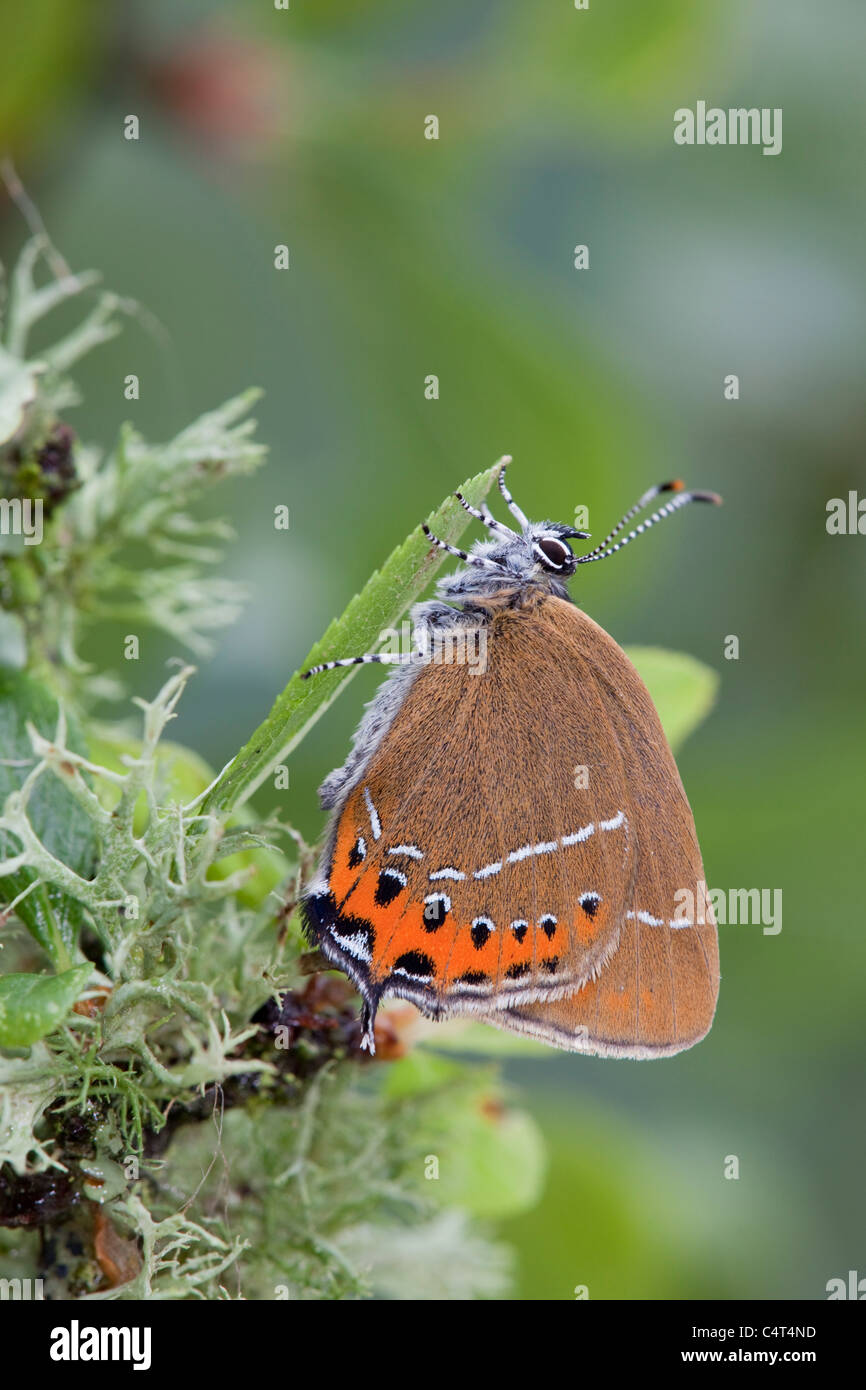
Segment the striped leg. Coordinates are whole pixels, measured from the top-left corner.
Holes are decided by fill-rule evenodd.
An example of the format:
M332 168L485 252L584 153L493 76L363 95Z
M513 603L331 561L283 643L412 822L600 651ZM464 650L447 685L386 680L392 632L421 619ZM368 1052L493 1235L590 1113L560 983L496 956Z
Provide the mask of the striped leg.
M424 522L421 529L433 545L453 555L468 564L481 568L491 569L500 573L504 566L498 562L483 556L474 556L443 541L432 533Z
M417 653L370 653L352 658L339 659L319 664L308 670L300 673L302 679L307 679L311 676L338 668L370 663L400 665L409 664Z
M455 496L465 510L471 515L480 521L491 530L499 533L513 540L517 534L511 529L495 519L487 506L483 503L480 510L469 504L462 494L458 491Z
M500 461L500 468L498 480L500 491L512 514L517 520L524 532L530 529L530 521L515 502L505 483L505 469L512 461L511 456L505 455Z

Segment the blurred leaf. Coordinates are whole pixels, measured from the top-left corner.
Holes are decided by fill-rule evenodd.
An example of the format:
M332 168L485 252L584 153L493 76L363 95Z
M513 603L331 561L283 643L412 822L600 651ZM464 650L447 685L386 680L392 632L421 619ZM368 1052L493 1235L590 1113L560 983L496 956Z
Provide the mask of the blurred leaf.
M56 976L45 976L29 974L14 974L0 977L0 1047L28 1047L50 1032L62 1022L92 973L92 965L86 963L71 968Z
M55 735L58 712L57 700L44 686L23 673L0 670L0 806L10 793L20 788L34 764L34 753L25 725L30 721L47 740ZM30 797L28 812L34 830L50 852L81 876L91 878L97 848L91 824L75 798L52 773L46 772L39 780ZM84 916L82 906L54 886L38 886L14 910L57 967L67 967ZM0 880L0 899L9 903L37 877L33 871L24 869ZM83 741L72 722L68 722L68 746L72 751L85 753ZM10 835L0 832L0 856L14 855L19 849Z
M564 119L580 110L603 121L607 136L620 126L631 144L643 134L633 117L635 110L655 109L662 99L667 103L672 86L689 79L696 63L705 63L720 27L712 6L697 7L688 0L647 0L637 8L626 0L608 0L585 13L576 13L572 4L544 7L540 13L522 4L512 4L500 21L500 42L515 59L520 75L517 81L513 63L509 72L510 88L518 93L517 115L530 104L535 120L549 123L556 114ZM722 50L727 35L720 32L715 47Z
M688 654L670 651L662 648L629 646L626 651L647 686L655 704L671 748L675 751L706 717L714 704L720 679L716 672Z
M444 552L431 546L419 525L369 580L361 593L353 598L341 618L334 620L302 664L300 670L337 658L360 655L377 647L384 629L395 625L409 606L421 594L446 557ZM274 765L284 760L359 669L350 667L323 673L306 682L297 672L277 699L269 715L219 779L202 804L202 812L224 812L237 807L255 792ZM453 544L467 526L470 517L452 495L427 520L432 533ZM488 492L498 472L495 466L468 480L459 490L476 507Z
M510 1291L511 1251L503 1244L493 1244L477 1232L464 1212L446 1209L421 1225L363 1223L340 1235L339 1246L353 1264L365 1270L375 1298L424 1302L458 1302L507 1297Z
M429 1030L418 1028L418 1042L420 1047L438 1052L442 1051L463 1054L497 1057L505 1057L515 1055L533 1057L543 1060L550 1058L550 1047L530 1037L503 1031L489 1025L460 1018L456 1018L443 1023L431 1024Z
M395 1100L427 1093L447 1084L461 1075L461 1069L458 1063L426 1051L413 1050L406 1056L389 1067L383 1087L384 1094L390 1099Z
M34 134L44 125L55 139L58 110L70 89L79 82L101 48L103 33L108 33L110 26L99 24L98 11L105 8L104 0L34 0L31 4L3 6L3 41L0 45L0 129L5 150L24 132L29 144L33 142Z
M417 1049L390 1067L383 1088L388 1099L404 1101L413 1097L425 1098L415 1124L420 1127L420 1142L426 1151L423 1172L415 1171L420 1192L444 1206L461 1208L480 1218L507 1217L529 1209L540 1199L545 1169L545 1144L535 1120L526 1113L503 1105L493 1073L464 1065L422 1049Z
M443 1206L463 1208L480 1219L504 1218L532 1210L540 1199L546 1168L545 1142L537 1123L526 1111L502 1107L494 1099L486 1103L449 1107L452 1128L439 1156L439 1173L436 1196Z
M0 610L0 666L14 670L21 670L26 664L26 639L23 624L17 615Z

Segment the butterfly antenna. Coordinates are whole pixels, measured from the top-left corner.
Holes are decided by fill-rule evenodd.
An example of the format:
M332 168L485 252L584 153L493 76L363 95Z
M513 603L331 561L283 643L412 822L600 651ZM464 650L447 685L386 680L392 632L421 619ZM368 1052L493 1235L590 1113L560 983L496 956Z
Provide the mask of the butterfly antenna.
M606 548L631 520L648 506L659 496L668 492L682 492L685 484L680 480L674 480L656 485L643 494L639 500L627 511L617 524L599 544L587 553L587 557L595 554Z
M658 522L691 502L701 502L719 505L723 500L718 494L701 491L686 491L683 484L679 480L655 486L648 491L625 515L604 541L585 555L577 558L577 564L589 563L608 558ZM666 492L672 492L676 494L672 500L654 512L615 544L610 544L622 531L629 521L658 496Z
M530 528L529 520L516 503L510 493L505 482L505 470L512 461L511 456L505 455L499 461L499 467L498 484L503 497L509 509L524 531Z

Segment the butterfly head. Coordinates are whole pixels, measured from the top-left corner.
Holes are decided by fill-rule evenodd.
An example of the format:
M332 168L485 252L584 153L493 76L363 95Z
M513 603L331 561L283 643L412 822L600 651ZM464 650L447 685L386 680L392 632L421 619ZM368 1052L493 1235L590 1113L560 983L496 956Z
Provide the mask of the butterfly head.
M578 558L568 543L569 539L588 539L591 534L559 523L544 523L537 526L532 526L525 538L530 547L533 560L546 573L562 577L569 577L574 574L578 563Z
M463 507L491 531L495 539L476 542L469 554L441 542L423 527L431 541L468 562L465 569L440 581L439 592L444 597L492 594L502 590L538 586L560 597L568 597L563 581L573 576L578 566L608 558L660 521L691 502L719 503L722 499L716 493L687 491L680 479L659 484L648 490L599 544L585 554L576 555L568 541L589 539L591 534L562 523L531 523L513 499L505 483L505 469L511 458L507 456L500 461L499 487L512 515L520 525L517 531L495 519L485 504L480 510L469 504L460 493L455 494ZM627 524L663 494L676 494L624 534Z
M578 538L585 539L586 534L566 525L546 521L541 523L528 523L519 532L504 528L494 530L494 538L477 541L465 557L467 562L464 568L438 582L442 597L455 598L492 595L504 591L515 591L533 588L567 598L566 582L574 575L579 561L568 541Z

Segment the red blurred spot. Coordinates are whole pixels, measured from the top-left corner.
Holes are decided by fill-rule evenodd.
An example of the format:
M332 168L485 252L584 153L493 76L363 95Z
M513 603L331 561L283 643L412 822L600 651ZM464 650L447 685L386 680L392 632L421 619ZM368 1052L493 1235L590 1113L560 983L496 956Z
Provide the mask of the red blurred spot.
M148 64L147 75L151 87L163 109L189 134L222 154L246 155L259 153L279 136L285 124L286 71L266 45L228 35L200 32Z

